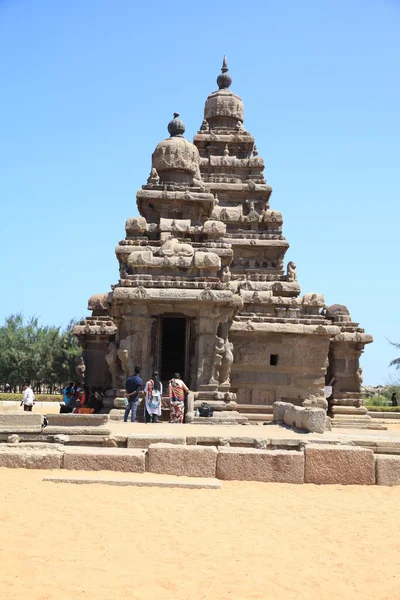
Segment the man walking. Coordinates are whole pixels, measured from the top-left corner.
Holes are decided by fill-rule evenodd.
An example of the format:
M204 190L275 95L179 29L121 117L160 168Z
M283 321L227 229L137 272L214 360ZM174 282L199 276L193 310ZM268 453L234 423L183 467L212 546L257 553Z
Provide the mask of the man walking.
M130 410L131 412L131 422L134 422L136 418L136 414L138 403L139 398L139 394L143 388L143 381L140 376L140 367L136 366L134 370L134 375L127 378L125 388L125 395L128 401L125 411L124 418L124 422L127 422Z
M30 386L30 382L26 382L24 385L23 390L23 397L21 402L21 406L23 405L24 407L24 411L32 412L32 408L34 404L35 398L33 391Z

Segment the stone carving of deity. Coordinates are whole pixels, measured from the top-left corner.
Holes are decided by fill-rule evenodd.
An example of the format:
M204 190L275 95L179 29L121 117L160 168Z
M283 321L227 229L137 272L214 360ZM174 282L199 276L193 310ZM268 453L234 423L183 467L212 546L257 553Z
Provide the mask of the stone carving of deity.
M222 358L219 373L219 381L221 385L230 385L230 374L232 365L234 360L233 349L233 345L227 338L224 343Z
M76 359L75 364L75 371L78 377L79 381L84 382L85 378L86 365L82 356L81 356Z

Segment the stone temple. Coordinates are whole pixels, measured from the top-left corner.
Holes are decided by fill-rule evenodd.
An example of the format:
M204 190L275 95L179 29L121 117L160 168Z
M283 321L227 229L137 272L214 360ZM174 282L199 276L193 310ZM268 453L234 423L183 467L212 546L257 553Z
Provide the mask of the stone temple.
M145 380L157 369L165 383L178 370L198 401L211 401L217 409L243 415L266 412L276 400L324 405L324 385L333 386L328 409L335 423L368 419L360 394L361 374L359 359L365 345L373 340L352 319L345 305L326 306L322 293L301 294L295 262L284 263L289 244L282 233L282 214L270 204L272 189L265 181L263 160L257 150L254 137L245 129L243 101L230 89L232 81L225 57L217 88L206 100L202 124L192 143L184 138L185 128L177 113L168 125L169 137L158 144L153 153L150 177L137 194L137 205L140 216L128 218L125 225L126 235L115 248L121 275L109 293L92 295L88 307L93 314L74 328L82 347L86 383L107 389L108 408L121 405L125 378L139 364Z

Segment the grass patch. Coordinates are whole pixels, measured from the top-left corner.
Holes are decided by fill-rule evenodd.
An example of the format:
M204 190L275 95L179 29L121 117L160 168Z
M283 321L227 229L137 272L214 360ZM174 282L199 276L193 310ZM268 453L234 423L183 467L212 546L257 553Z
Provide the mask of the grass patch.
M35 402L60 402L63 400L63 396L61 395L39 394L35 394ZM18 394L10 393L0 393L0 401L15 401L20 402L22 399L22 393L16 393Z
M368 411L375 412L389 412L400 413L400 406L395 407L389 406L380 406L370 405L366 404L366 409L367 407Z

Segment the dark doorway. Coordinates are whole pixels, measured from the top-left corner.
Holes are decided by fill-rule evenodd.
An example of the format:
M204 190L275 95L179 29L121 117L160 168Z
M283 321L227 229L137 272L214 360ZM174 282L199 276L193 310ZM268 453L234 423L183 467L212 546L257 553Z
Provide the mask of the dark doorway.
M186 318L182 317L161 317L161 354L160 358L161 376L161 380L165 383L169 381L173 376L175 372L179 372L182 378L185 378L186 360Z

